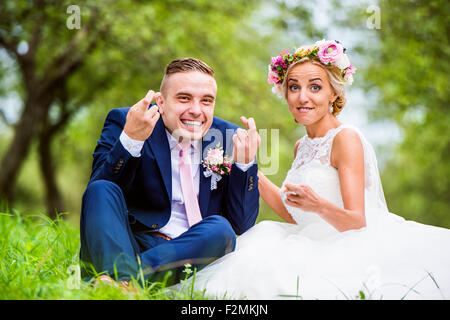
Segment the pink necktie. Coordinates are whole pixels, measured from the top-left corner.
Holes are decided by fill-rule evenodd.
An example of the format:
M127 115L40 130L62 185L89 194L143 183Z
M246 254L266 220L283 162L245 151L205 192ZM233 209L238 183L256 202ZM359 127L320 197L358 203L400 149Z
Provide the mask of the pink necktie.
M190 149L191 145L190 142L183 142L178 145L180 148L179 156L180 156L179 166L180 178L181 185L189 226L191 226L202 220L202 218L197 198L195 191L191 169Z

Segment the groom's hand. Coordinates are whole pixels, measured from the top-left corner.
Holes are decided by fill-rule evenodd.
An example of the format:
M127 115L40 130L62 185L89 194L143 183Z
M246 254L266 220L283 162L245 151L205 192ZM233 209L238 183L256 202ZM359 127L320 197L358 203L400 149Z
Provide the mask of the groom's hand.
M148 108L151 102L154 100L155 92L151 90L149 90L146 96L132 107L130 109L127 115L126 122L124 127L124 131L126 135L132 139L140 141L144 141L151 135L156 124L160 116L157 105L155 105L150 108Z
M243 123L247 129L246 130L239 128L236 130L236 134L233 135L233 140L234 144L233 155L234 162L242 164L247 164L254 160L256 155L257 150L260 144L261 139L257 131L255 122L253 118L246 119L243 115L240 119Z

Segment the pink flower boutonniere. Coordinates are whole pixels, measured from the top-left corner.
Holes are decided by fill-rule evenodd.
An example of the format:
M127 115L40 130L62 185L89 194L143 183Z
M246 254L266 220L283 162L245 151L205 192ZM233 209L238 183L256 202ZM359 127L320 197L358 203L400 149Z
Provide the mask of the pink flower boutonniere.
M217 189L217 182L221 180L223 175L229 175L230 171L231 171L232 161L229 157L223 155L224 152L222 148L219 143L214 149L209 149L206 157L203 161L203 167L207 169L204 172L204 176L207 177L211 176L211 190Z

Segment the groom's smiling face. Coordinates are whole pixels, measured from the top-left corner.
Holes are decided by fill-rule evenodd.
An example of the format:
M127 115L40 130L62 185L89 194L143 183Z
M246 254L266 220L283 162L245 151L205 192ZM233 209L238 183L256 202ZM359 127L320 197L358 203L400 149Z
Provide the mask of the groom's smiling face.
M156 100L159 107L160 113L166 128L176 139L181 136L191 140L197 140L202 138L212 125L217 87L215 79L211 76L205 73L198 71L191 71L187 72L178 72L164 77L161 94L156 96Z

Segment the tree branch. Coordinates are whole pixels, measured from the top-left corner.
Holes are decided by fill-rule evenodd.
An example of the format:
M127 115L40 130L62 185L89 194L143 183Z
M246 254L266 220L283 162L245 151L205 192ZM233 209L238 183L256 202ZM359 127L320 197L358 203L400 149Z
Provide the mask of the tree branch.
M43 92L47 91L72 73L83 64L84 60L94 49L98 43L98 40L104 33L108 29L109 25L106 25L95 32L91 33L91 39L85 49L81 50L81 45L87 40L87 36L91 30L92 26L95 25L99 11L95 8L94 8L90 23L86 27L79 31L66 48L59 56L55 58L51 64L47 67L46 78L38 82L40 83L39 92ZM74 52L78 52L75 55Z
M29 47L28 51L24 56L24 58L34 64L35 57L37 48L40 42L41 38L44 21L45 20L44 13L44 2L44 0L37 1L36 7L37 17L36 16L31 38L29 42Z
M4 111L0 109L0 117L7 126L13 126L13 123L12 123L8 120Z
M47 135L50 136L54 135L54 134L62 129L67 123L70 118L73 114L74 113L74 109L70 110L67 108L67 97L65 96L61 101L61 110L62 108L61 114L58 120L53 124L48 126L46 132ZM64 96L65 94L65 89L64 91Z
M17 58L20 56L17 51L17 45L18 45L17 41L11 41L5 40L7 39L0 34L0 46L2 47L8 52Z

